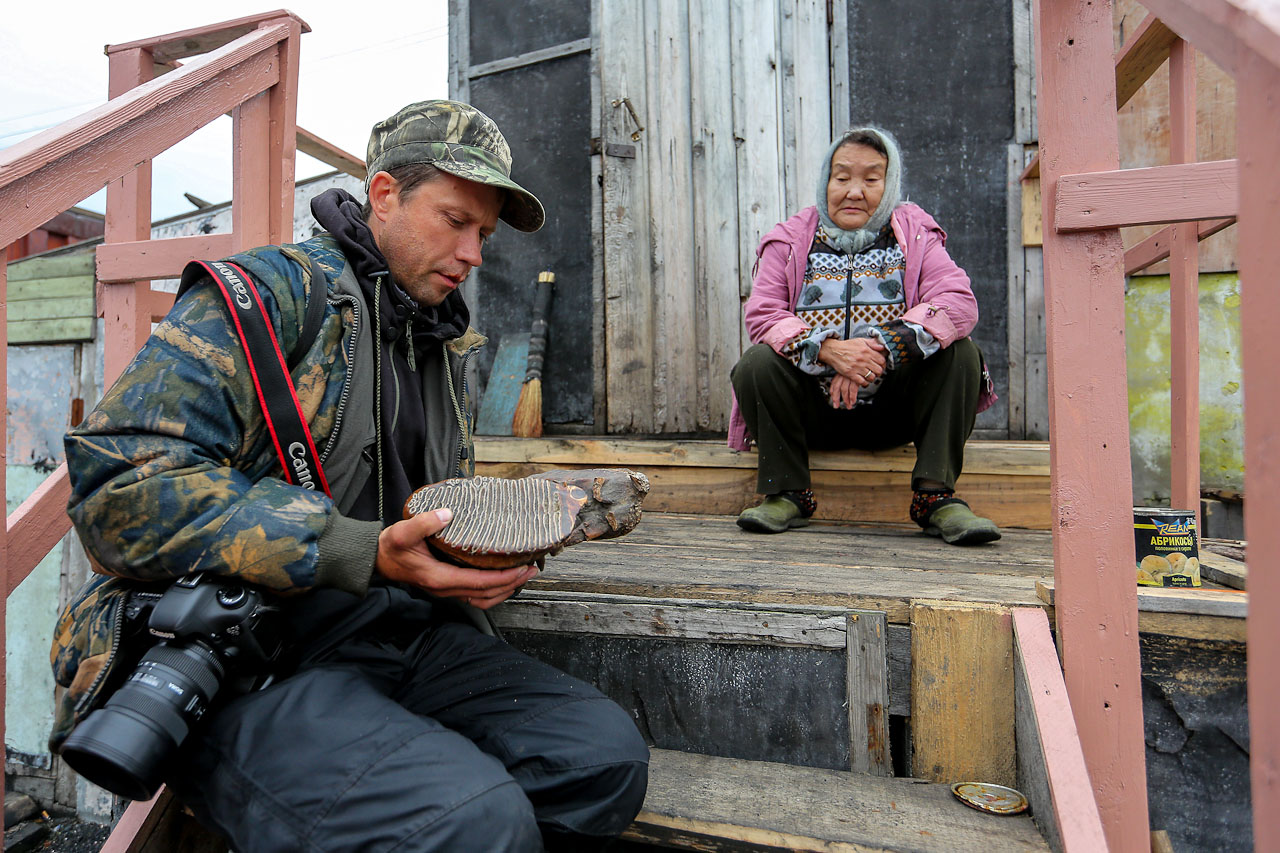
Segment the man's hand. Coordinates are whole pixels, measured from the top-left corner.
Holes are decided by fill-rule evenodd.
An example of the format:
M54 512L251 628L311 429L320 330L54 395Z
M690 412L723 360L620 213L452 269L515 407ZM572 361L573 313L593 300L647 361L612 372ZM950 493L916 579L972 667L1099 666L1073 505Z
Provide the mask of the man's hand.
M884 373L886 365L885 347L877 340L869 338L857 338L846 340L827 338L822 342L818 357L818 361L835 369L838 375L853 381L859 388L867 386Z
M419 514L385 528L380 535L375 570L388 579L413 585L437 597L454 598L481 609L487 609L507 599L539 572L534 565L501 570L463 568L439 561L431 552L424 539L443 530L453 516L448 507L433 511Z

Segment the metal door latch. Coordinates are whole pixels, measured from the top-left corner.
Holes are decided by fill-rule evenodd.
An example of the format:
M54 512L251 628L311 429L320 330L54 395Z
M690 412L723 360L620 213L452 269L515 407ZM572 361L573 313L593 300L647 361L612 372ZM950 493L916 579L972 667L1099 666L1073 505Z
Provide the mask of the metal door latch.
M624 106L629 114L636 128L631 134L632 141L638 141L644 128L629 98L625 96L621 98L612 100L612 104L614 108Z

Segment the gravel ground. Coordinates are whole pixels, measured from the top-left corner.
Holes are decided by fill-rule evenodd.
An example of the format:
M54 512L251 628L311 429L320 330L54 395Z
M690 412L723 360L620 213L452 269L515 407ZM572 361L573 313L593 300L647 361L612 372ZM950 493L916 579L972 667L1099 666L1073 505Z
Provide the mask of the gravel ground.
M40 849L46 853L97 853L108 838L111 830L108 826L79 820L73 817L53 818L48 822L50 837Z
M111 828L104 825L80 820L73 816L53 816L46 819L39 818L17 824L6 831L6 849L19 849L41 853L98 853L110 834ZM47 832L43 841L32 847L31 829L41 825ZM19 843L18 838L26 839Z

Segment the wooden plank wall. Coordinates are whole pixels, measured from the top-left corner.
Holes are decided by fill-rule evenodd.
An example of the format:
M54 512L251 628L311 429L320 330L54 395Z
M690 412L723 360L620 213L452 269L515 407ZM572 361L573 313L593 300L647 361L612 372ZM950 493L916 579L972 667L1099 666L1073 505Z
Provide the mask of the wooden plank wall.
M9 344L49 343L93 340L95 324L94 281L94 256L91 252L30 259L13 263L8 270L8 340Z
M693 5L687 0L652 0L630 3L601 1L599 46L603 117L604 311L605 377L608 431L616 433L714 432L727 428L729 409L728 376L746 341L740 317L742 300L749 292L755 247L764 233L790 213L811 202L819 161L831 138L828 7L824 0L717 0ZM634 145L635 157L609 153L609 145ZM638 125L621 99L627 98L644 130L634 137Z

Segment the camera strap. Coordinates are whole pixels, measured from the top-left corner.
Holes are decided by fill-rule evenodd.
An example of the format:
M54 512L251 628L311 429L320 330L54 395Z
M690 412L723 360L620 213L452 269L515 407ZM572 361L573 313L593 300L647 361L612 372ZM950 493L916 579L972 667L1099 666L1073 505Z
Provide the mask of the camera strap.
M240 266L224 261L193 261L183 273L184 284L194 281L196 276L208 275L217 285L230 311L237 334L241 340L255 388L273 444L287 482L331 496L319 457L289 373L289 367L273 329L270 317L251 278ZM296 364L313 340L323 318L324 292L309 294L306 316L300 339L290 362ZM325 280L312 260L313 290Z

